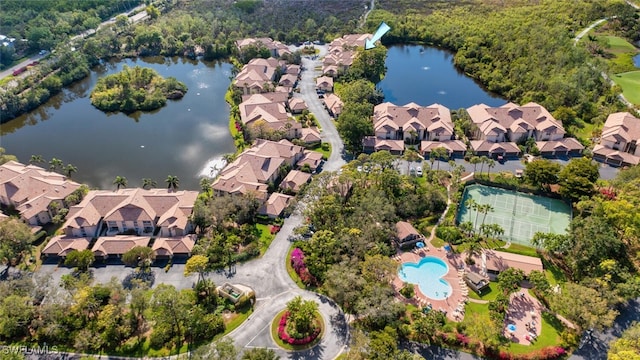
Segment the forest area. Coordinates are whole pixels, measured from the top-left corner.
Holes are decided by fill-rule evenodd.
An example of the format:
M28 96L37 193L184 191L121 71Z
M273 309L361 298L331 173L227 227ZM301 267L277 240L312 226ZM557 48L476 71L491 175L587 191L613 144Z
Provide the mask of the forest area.
M382 39L385 44L417 42L444 48L455 52L454 63L458 68L484 85L489 90L517 103L537 102L551 111L557 119L562 121L569 134L580 135L586 124L602 124L609 113L624 110L623 106L616 97L620 90L611 87L599 74L605 68L602 63L594 61L584 48L574 46L573 37L592 22L603 17L618 15L626 22L620 27L631 28L638 25L637 15L621 17L625 14L635 14L635 10L623 1L615 0L592 1L576 7L574 1L500 1L458 2L459 6L446 6L440 1L425 6L422 11L408 10L420 8L417 1L400 1L407 7L400 6L394 1L381 0L379 9L371 13L367 20L367 29L373 29L384 19L393 29ZM584 142L591 134L580 136Z

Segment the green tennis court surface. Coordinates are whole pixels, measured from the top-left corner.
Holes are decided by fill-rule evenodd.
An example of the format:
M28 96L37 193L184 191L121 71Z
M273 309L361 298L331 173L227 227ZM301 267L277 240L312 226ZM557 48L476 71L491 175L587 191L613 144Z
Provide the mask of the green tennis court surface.
M492 187L474 184L466 187L457 217L459 223L469 221L479 229L484 217L484 224L499 224L504 230L504 234L500 237L505 240L530 246L533 235L537 232L565 234L571 219L571 209L569 205L560 200ZM477 214L475 210L467 208L467 199L472 199L479 204L490 204L494 210L485 214L481 212Z

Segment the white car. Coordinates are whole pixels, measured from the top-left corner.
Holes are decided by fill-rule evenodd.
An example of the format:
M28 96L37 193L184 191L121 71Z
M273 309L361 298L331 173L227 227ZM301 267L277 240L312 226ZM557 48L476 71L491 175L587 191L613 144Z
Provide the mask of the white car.
M416 174L418 177L422 177L423 175L423 171L421 166L418 166L416 169Z

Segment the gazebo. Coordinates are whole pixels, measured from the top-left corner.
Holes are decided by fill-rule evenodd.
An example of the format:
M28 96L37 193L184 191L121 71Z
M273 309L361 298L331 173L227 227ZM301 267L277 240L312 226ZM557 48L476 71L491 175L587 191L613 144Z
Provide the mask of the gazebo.
M481 294L483 290L489 286L489 281L485 278L479 274L472 272L468 272L470 273L465 274L465 281L468 286L473 289L476 293Z

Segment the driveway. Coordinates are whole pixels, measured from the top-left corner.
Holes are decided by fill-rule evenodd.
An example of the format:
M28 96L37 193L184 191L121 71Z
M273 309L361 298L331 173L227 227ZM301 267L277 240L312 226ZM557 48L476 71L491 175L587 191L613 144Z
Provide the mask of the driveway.
M303 99L307 105L310 112L314 114L319 124L322 129L321 136L323 142L327 142L331 144L332 151L328 161L324 164L323 169L327 171L335 171L345 165L348 158L344 150L344 144L338 133L332 118L328 113L315 91L315 78L321 75L321 71L315 69L322 66L321 58L326 52L326 46L321 46L315 45L316 48L320 49L320 55L314 60L307 57L303 57L302 64L305 69L302 74L299 84L300 93L295 93L294 96Z
M517 169L525 170L525 165L522 161L513 159L515 160L508 160L503 163L502 164L496 161L494 167L490 169L490 173L496 173L506 171L514 174ZM396 162L396 168L403 174L408 174L409 168L413 167L422 166L423 170L430 169L431 167L431 163L428 159L420 162L413 162L409 165L406 160L398 159ZM598 162L600 178L605 180L609 180L616 177L620 169ZM474 165L462 159L454 159L456 166L463 166L466 172L474 172ZM451 168L448 161L435 161L432 168L436 169L445 170L449 171ZM549 159L552 161L564 166L568 163L569 159L561 159ZM476 169L477 173L482 169L483 174L487 172L487 165L477 164Z

